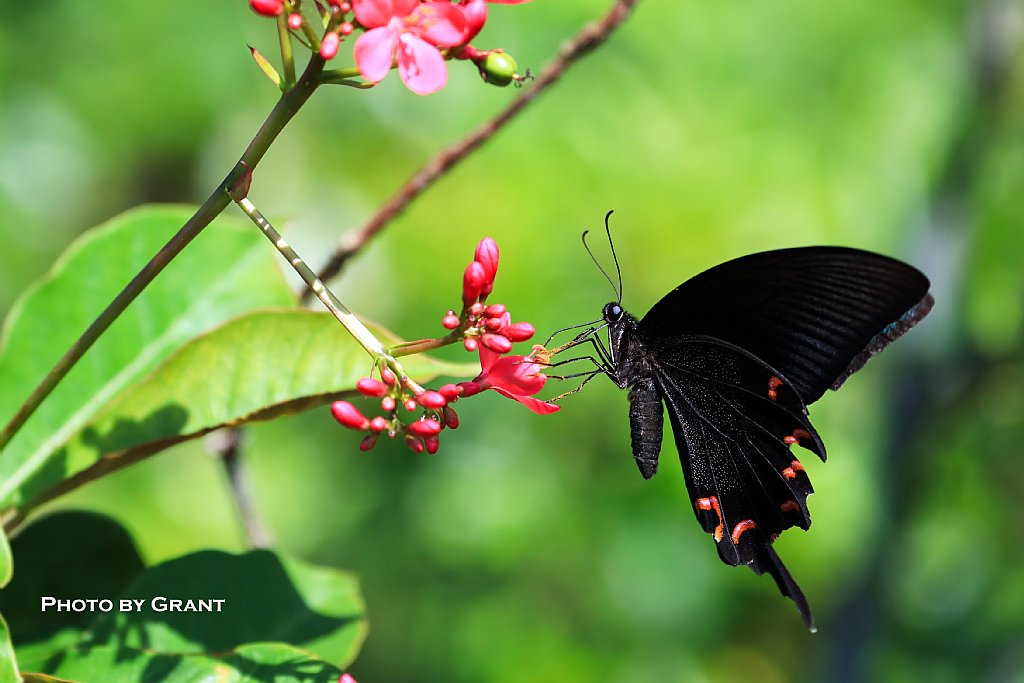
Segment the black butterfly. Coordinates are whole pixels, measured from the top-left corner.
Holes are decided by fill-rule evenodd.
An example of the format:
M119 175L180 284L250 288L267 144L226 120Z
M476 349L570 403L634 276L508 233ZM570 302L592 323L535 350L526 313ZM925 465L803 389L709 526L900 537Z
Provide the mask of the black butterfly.
M720 558L729 565L748 564L756 574L771 573L783 595L793 599L809 629L814 630L813 614L802 592L771 546L776 537L789 527L809 528L810 520L806 499L813 489L800 461L789 450L795 443L826 459L825 447L808 418L807 408L830 388L834 390L876 354L922 319L933 305L928 279L915 268L886 256L844 247L805 247L751 254L713 267L676 287L639 320L621 308L621 274L616 300L603 307L603 319L608 328L609 350L585 332L576 342L593 341L600 357L601 370L629 393L632 453L645 479L656 473L663 432L663 402L666 406L697 521L714 537Z

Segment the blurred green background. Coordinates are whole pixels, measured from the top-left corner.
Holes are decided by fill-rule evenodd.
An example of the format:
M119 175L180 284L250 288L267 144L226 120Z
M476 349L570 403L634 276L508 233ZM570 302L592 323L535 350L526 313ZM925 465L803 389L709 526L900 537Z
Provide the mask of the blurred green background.
M816 611L820 633L810 636L770 580L724 566L694 520L671 445L665 449L661 475L644 483L630 457L626 395L606 381L595 381L551 417L538 417L493 394L459 404L463 427L445 436L438 456L414 456L396 443L359 454L357 436L335 425L326 410L249 428L247 455L261 512L279 547L312 561L349 568L362 575L372 634L352 671L362 683L562 681L1024 681L1024 164L1024 3L1019 0L865 0L823 4L805 0L753 0L743 3L643 2L619 33L470 160L448 175L366 249L337 282L336 293L354 309L411 338L438 334L443 311L458 304L460 276L478 238L490 234L503 249L495 300L544 332L595 318L611 292L578 242L612 208L628 309L640 315L681 280L724 260L751 251L817 243L852 245L903 257L930 275L937 304L929 319L842 388L811 408L831 456L827 466L804 456L814 487L811 531L787 533L776 545ZM275 30L240 1L0 3L0 310L46 270L77 233L143 201L200 202L224 175L275 101L275 91L252 64L245 43L274 54ZM394 74L373 91L323 88L271 149L256 176L251 196L314 265L433 153L503 107L516 92L482 85L472 67L454 63L446 90L425 99L407 92ZM198 444L175 449L59 500L53 507L85 507L114 515L131 531L149 563L208 547L241 550L244 539L220 467ZM523 67L541 68L567 36L610 4L591 0L537 0L518 7L494 6L479 47L505 46Z

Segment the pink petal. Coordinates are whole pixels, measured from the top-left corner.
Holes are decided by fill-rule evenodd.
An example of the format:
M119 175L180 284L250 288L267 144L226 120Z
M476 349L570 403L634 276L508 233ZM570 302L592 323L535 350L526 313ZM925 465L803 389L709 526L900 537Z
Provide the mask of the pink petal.
M412 16L416 19L417 33L429 42L440 47L448 47L463 44L467 30L467 23L461 7L450 2L427 2L420 5Z
M531 0L487 0L490 2L497 4L508 4L512 5L517 4L522 4Z
M480 345L479 350L481 367L482 371L481 375L486 375L495 362L500 358L500 354Z
M466 31L461 42L467 43L477 36L482 29L487 19L487 6L485 0L470 0L467 4L461 6L463 11L466 22Z
M558 411L560 406L535 399L530 397L514 394L498 387L491 387L496 391L502 395L517 401L524 405L529 409L534 412L541 415L550 414Z
M420 0L391 0L393 7L393 16L399 17L403 17L413 12L420 3Z
M536 363L521 356L505 356L494 363L485 377L486 383L494 387L502 387L527 396L535 394L542 390L546 382L547 377L541 373L542 367Z
M411 13L419 4L418 0L353 0L353 10L359 23L368 28L375 28L386 25L392 18L405 16Z
M424 40L408 33L404 33L399 36L398 53L398 65L401 78L408 88L417 94L427 95L442 89L446 83L447 75L445 62L437 48Z
M357 39L354 49L354 57L361 74L370 82L377 82L383 79L391 69L396 43L396 34L388 28L382 27L367 31Z
M392 0L353 0L352 5L355 16L359 23L368 28L376 28L386 25L395 14Z

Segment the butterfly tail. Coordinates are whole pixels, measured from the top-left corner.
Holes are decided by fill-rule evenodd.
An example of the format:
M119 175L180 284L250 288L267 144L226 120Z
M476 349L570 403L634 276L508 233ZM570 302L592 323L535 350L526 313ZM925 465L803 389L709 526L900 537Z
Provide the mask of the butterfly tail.
M811 609L803 593L767 539L763 539L758 545L755 557L750 566L756 574L760 575L767 571L774 579L781 593L795 602L798 610L809 631L813 633L817 631Z

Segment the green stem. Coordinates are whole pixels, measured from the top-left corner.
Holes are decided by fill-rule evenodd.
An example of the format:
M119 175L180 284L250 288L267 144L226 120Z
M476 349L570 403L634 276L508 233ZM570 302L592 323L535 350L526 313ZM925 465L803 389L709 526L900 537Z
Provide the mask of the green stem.
M40 405L76 363L127 307L163 269L169 263L231 202L228 192L244 174L255 168L284 127L315 91L324 62L318 54L314 54L298 82L282 96L241 157L222 182L188 221L124 288L69 349L44 378L0 433L0 451L4 448Z
M328 79L322 79L322 84L341 85L358 89L362 89L366 90L375 87L377 83L363 81L359 81L352 79L341 79L332 78Z
M378 364L382 362L392 369L404 385L411 388L418 393L423 389L411 379L397 360L382 343L337 297L321 280L247 197L234 197L235 202L274 245L311 290L373 359Z
M283 89L291 88L295 83L295 68L289 28L287 24L287 15L283 13L277 17L278 35L284 75L284 80Z
M351 67L339 68L330 70L326 70L321 73L320 78L322 83L339 83L354 78L360 77L361 73L357 67L353 66Z
M448 345L452 344L463 339L463 329L457 329L443 337L410 341L397 344L388 348L388 352L395 357L405 356L432 350Z

